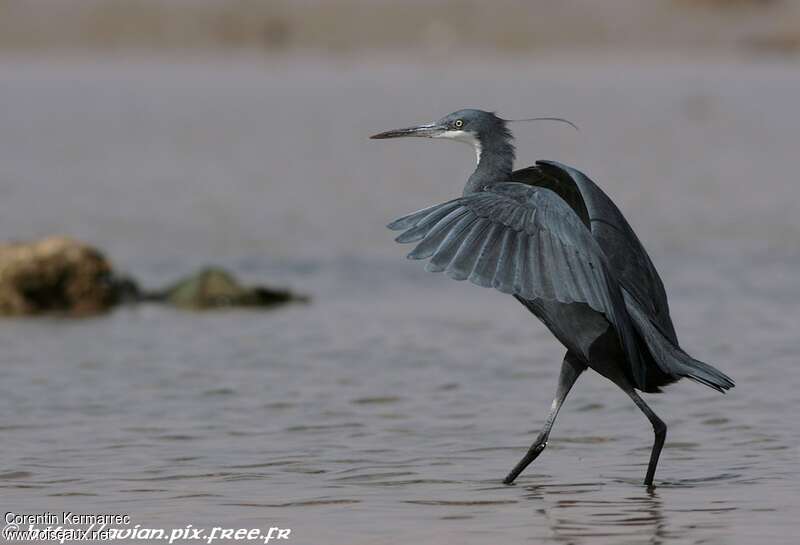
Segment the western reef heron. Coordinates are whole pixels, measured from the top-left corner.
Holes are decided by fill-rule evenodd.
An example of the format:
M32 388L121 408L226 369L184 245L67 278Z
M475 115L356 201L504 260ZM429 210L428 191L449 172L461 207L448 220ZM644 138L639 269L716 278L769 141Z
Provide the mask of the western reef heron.
M645 249L616 205L595 183L578 170L554 161L539 161L533 166L514 171L515 148L507 120L482 110L464 108L433 123L375 134L372 139L407 137L445 138L471 144L477 155L477 167L467 181L461 197L415 212L388 224L390 229L404 231L395 239L401 243L417 243L408 258L429 260L425 269L510 294L537 316L566 348L554 400L544 426L532 446L503 481L509 485L545 449L554 421L569 391L584 369L591 368L620 387L652 423L655 436L644 484L651 488L668 427L636 392L659 392L661 387L686 377L723 393L735 383L721 371L688 355L679 345L670 314L663 284Z

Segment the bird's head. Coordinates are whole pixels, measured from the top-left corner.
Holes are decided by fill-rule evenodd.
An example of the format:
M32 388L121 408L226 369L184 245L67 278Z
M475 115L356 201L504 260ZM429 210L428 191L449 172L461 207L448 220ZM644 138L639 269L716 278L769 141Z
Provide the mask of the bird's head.
M476 109L462 109L447 115L432 123L388 131L373 135L371 139L383 139L405 137L445 138L466 143L472 146L475 150L478 162L480 162L483 151L513 159L512 135L506 125L511 121L537 121L541 120L554 121L565 123L577 129L575 125L566 119L555 117L542 117L513 120L507 120L499 117L494 113Z
M489 140L501 139L508 142L512 137L506 126L506 121L500 118L493 113L475 109L462 109L447 115L435 122L406 128L387 131L371 136L372 139L383 139L405 137L445 138L470 144L475 150L479 161L480 159L481 151Z

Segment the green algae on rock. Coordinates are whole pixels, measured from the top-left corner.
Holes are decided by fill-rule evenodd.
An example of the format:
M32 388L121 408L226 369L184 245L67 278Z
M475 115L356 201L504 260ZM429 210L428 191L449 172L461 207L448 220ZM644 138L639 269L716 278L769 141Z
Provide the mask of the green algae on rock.
M228 307L271 307L295 301L307 301L305 297L298 296L287 290L280 290L259 286L248 287L241 285L234 276L221 268L209 267L182 279L159 293L151 295L151 299L157 300L181 308L198 310Z

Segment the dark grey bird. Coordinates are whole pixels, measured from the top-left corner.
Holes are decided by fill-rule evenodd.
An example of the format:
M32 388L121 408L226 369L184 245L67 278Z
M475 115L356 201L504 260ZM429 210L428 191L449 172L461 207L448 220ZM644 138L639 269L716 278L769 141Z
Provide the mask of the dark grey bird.
M619 386L648 418L653 427L655 436L644 484L651 487L668 428L636 392L660 392L661 387L686 377L723 393L735 384L730 378L712 366L692 358L680 347L670 316L664 286L644 247L614 202L582 172L554 161L539 161L533 166L514 171L515 147L506 120L483 110L465 109L452 113L433 123L375 134L372 139L407 137L447 138L471 144L477 154L477 167L467 181L461 197L420 210L388 224L390 229L404 231L395 239L401 243L417 243L408 258L429 260L425 269L510 294L538 318L566 348L554 399L543 429L523 458L503 480L508 485L545 450L554 421L570 389L584 370L591 368Z

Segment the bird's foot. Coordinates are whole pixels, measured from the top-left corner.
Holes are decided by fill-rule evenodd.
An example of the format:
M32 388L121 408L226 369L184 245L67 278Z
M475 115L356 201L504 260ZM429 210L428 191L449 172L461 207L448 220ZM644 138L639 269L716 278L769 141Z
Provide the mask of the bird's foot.
M536 459L547 446L547 440L536 443L531 447L523 458L507 476L502 482L507 485L512 485L514 481L519 475L523 471Z

